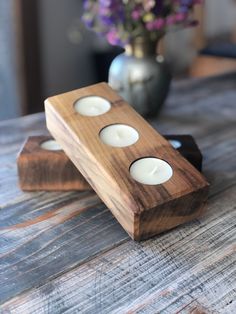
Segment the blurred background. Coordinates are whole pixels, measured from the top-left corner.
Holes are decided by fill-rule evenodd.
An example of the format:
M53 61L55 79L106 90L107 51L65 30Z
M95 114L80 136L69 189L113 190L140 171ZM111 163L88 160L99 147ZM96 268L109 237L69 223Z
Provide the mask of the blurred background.
M113 58L120 53L122 49L112 47L96 35L86 29L80 19L82 12L82 0L0 0L0 120L12 118L36 112L43 111L43 101L46 97L102 81L107 81L108 69ZM205 0L204 6L197 9L196 14L201 24L195 29L187 29L167 35L161 45L161 51L169 62L175 79L180 79L186 77L202 77L214 75L236 70L236 0Z

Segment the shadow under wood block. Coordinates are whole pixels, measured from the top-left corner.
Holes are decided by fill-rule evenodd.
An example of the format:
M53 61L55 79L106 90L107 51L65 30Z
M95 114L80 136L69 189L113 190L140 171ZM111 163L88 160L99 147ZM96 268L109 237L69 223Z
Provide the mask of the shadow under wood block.
M78 171L76 167L71 162L59 145L49 136L33 136L28 138L18 156L17 161L18 172L20 188L26 191L36 191L40 190L51 191L86 190L91 188L82 175Z
M71 160L128 233L135 240L145 239L196 218L203 213L208 194L209 185L203 176L184 158L130 106L113 90L106 83L102 83L49 98L45 102L47 126L49 130Z
M181 155L189 161L194 167L200 171L202 170L202 154L199 148L194 139L191 135L163 135L177 151L179 151Z

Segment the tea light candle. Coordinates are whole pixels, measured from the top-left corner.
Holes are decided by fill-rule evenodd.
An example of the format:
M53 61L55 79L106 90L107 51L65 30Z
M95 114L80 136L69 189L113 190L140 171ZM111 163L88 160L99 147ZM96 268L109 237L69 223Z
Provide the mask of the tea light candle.
M99 135L102 142L108 145L115 147L126 147L131 145L137 142L139 138L139 134L133 127L123 124L113 124L115 125L110 125L102 129Z
M54 140L46 140L48 141L44 141L40 146L42 149L50 151L57 151L62 150L61 146Z
M180 141L176 140L169 140L169 143L176 149L180 148L182 145L182 143Z
M86 96L88 97L84 97L76 101L74 105L76 111L82 115L86 116L90 116L90 117L94 116L98 116L103 114L109 111L111 107L111 105L109 101L104 98L97 96Z
M172 177L173 173L173 171L171 167L168 163L163 160L157 158L151 157L146 157L136 161L131 165L130 170L130 174L133 179L140 183L148 185L155 185L162 184L166 182Z

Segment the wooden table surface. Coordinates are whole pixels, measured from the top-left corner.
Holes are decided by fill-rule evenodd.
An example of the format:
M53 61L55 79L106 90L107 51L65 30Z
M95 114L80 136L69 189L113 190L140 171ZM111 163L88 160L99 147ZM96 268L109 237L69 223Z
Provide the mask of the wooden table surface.
M0 123L0 308L2 313L146 313L236 313L236 230L235 226L236 210L236 73L220 77L201 80L191 80L174 83L165 108L159 119L151 122L160 132L167 134L192 134L196 139L204 155L203 171L211 184L210 195L206 214L202 218L140 243L132 241L123 230L106 207L93 192L75 192L61 193L51 192L23 193L17 186L16 156L26 136L32 135L47 134L44 114L38 114Z

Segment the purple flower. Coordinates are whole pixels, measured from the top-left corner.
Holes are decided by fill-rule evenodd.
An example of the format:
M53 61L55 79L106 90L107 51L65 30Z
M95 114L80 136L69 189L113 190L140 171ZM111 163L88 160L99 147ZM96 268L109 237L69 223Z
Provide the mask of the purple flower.
M134 20L138 20L141 16L141 12L138 10L134 10L131 14L131 15Z
M176 27L185 27L197 25L192 16L192 10L195 5L202 3L202 0L134 0L130 1L124 0L84 0L84 11L83 20L86 26L98 33L104 35L112 45L119 45L123 46L138 36L143 36L148 37L152 40L156 40L171 28Z

